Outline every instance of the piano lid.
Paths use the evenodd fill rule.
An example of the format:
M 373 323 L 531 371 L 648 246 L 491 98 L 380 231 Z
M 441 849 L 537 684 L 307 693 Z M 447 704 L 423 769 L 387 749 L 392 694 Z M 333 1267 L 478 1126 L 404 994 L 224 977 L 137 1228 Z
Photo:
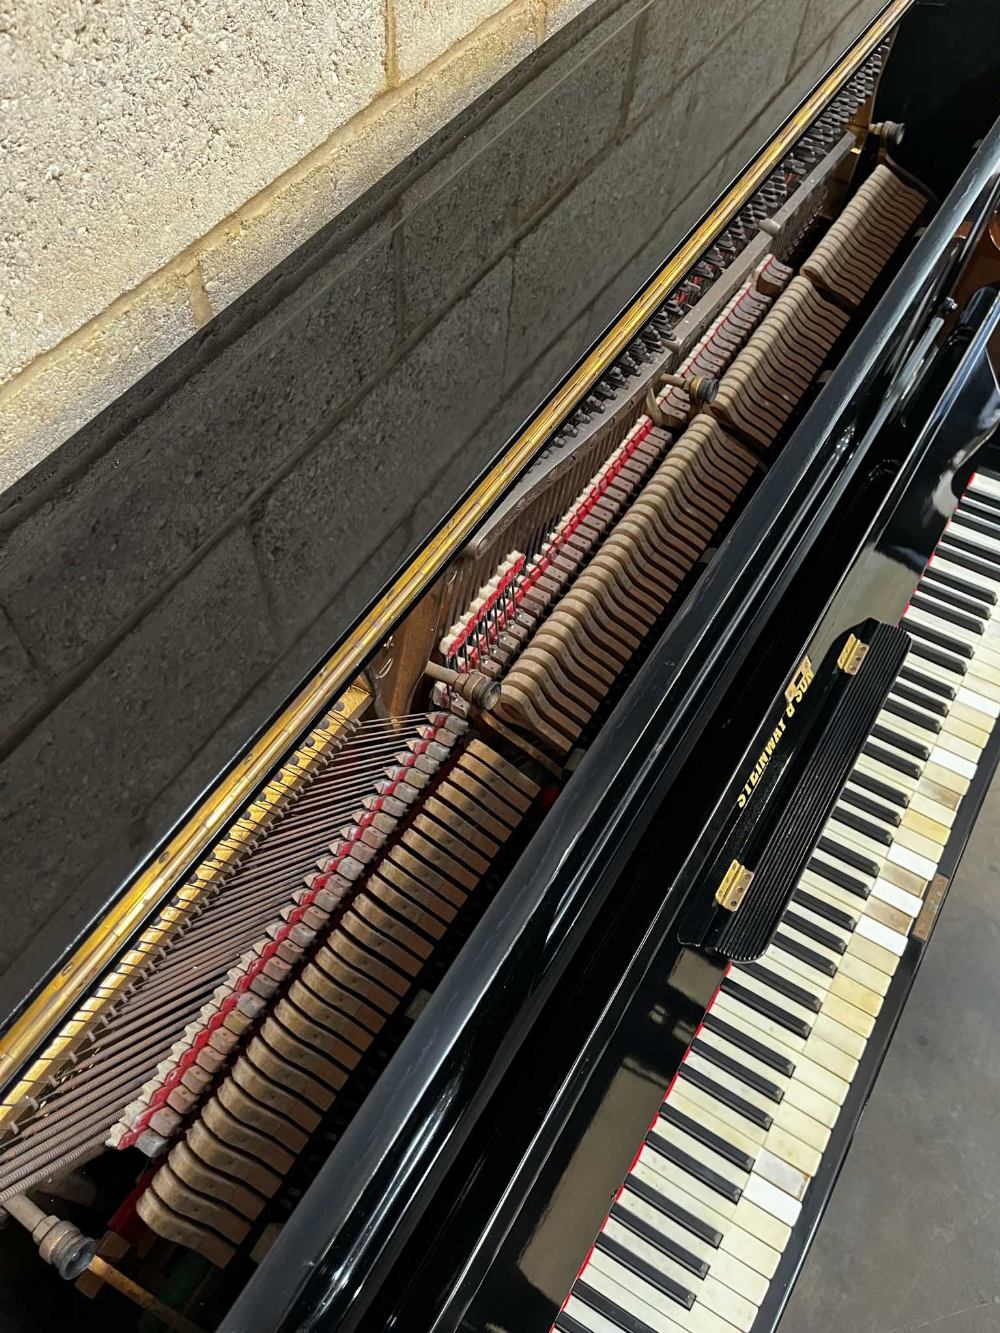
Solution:
M 671 261 L 640 302 L 588 356 L 447 522 L 440 522 L 508 437 L 565 375 L 820 73 L 804 66 L 786 83 L 793 42 L 770 0 L 737 25 L 682 48 L 650 5 L 596 5 L 519 69 L 66 446 L 59 466 L 69 470 L 102 453 L 85 508 L 98 535 L 86 551 L 88 584 L 137 605 L 172 563 L 202 556 L 204 576 L 176 590 L 190 604 L 182 634 L 159 633 L 156 653 L 108 658 L 115 693 L 94 716 L 88 682 L 9 754 L 5 933 L 0 952 L 0 999 L 9 1013 L 48 975 L 44 1013 L 70 1001 L 235 814 L 320 708 L 331 701 L 598 373 L 624 347 L 715 229 L 762 181 L 809 117 L 803 111 Z M 10 502 L 34 513 L 47 554 L 32 577 L 40 587 L 51 564 L 60 570 L 48 603 L 76 653 L 89 642 L 74 578 L 76 529 L 44 510 L 62 473 L 29 477 Z M 274 712 L 317 658 L 325 663 L 274 726 L 219 782 L 218 769 L 246 733 Z M 896 0 L 851 56 L 859 61 L 907 6 Z M 247 674 L 263 678 L 208 746 L 203 735 L 234 709 Z M 211 793 L 195 818 L 150 853 L 203 788 Z M 352 623 L 399 567 L 404 571 L 349 635 Z M 48 751 L 78 757 L 48 774 Z M 58 959 L 76 944 L 75 961 L 53 974 Z M 838 84 L 836 73 L 825 80 L 816 105 Z M 20 1025 L 6 1054 L 23 1053 Z M 81 755 L 79 737 L 95 731 Z

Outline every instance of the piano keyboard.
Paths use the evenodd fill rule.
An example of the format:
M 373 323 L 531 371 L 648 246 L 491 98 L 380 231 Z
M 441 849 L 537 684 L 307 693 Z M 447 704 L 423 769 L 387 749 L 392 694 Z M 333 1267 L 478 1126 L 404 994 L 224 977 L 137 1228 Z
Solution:
M 900 622 L 912 636 L 911 647 L 767 950 L 757 962 L 729 965 L 554 1327 L 561 1333 L 750 1333 L 825 1152 L 907 942 L 1000 709 L 1000 479 L 980 473 L 968 485 Z

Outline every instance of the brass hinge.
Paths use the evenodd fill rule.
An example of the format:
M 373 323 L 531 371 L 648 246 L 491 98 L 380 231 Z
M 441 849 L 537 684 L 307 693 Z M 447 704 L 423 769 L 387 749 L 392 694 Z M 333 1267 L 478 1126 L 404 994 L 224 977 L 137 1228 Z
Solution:
M 869 650 L 869 646 L 860 640 L 852 633 L 848 638 L 838 658 L 837 667 L 845 673 L 852 676 L 856 675 Z
M 734 912 L 739 908 L 754 877 L 754 873 L 742 865 L 738 860 L 734 859 L 714 895 L 718 904 L 727 910 Z

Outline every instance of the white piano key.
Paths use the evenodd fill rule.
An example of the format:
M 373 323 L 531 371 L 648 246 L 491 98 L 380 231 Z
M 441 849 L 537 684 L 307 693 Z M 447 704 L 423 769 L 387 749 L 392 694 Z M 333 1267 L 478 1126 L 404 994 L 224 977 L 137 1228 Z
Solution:
M 859 982 L 884 997 L 891 981 L 891 976 L 857 956 L 853 949 L 849 949 L 842 958 L 839 975 Z
M 790 1166 L 788 1162 L 765 1149 L 758 1156 L 755 1166 L 755 1172 L 765 1180 L 783 1191 L 798 1202 L 803 1201 L 812 1177 Z
M 853 1079 L 859 1060 L 830 1041 L 824 1036 L 813 1031 L 806 1046 L 805 1055 L 815 1064 L 849 1084 Z
M 825 1000 L 820 1014 L 835 1021 L 865 1041 L 871 1035 L 875 1021 L 872 1015 L 843 999 L 839 994 L 831 992 Z M 851 1050 L 850 1045 L 841 1048 Z
M 905 950 L 908 938 L 880 924 L 869 917 L 863 916 L 859 921 L 857 927 L 857 933 L 890 952 L 901 957 Z
M 791 1226 L 776 1214 L 762 1207 L 744 1193 L 733 1214 L 733 1222 L 774 1249 L 783 1251 L 787 1245 L 791 1235 Z
M 900 954 L 867 937 L 864 933 L 856 931 L 844 956 L 851 955 L 880 971 L 890 981 L 898 968 Z
M 943 764 L 933 759 L 925 767 L 919 784 L 927 790 L 927 784 L 933 784 L 945 791 L 951 792 L 958 802 L 964 797 L 968 790 L 971 780 L 957 771 L 954 764 Z
M 900 829 L 911 829 L 916 833 L 920 833 L 940 849 L 946 847 L 952 835 L 952 825 L 955 820 L 955 810 L 950 810 L 918 793 L 900 821 Z
M 814 1175 L 829 1140 L 829 1129 L 804 1113 L 789 1100 L 785 1098 L 779 1106 L 767 1139 L 763 1147 L 787 1161 L 790 1165 L 808 1175 Z
M 951 836 L 951 828 L 917 809 L 911 809 L 901 822 L 895 839 L 934 860 L 938 861 Z
M 790 1227 L 794 1226 L 801 1210 L 801 1204 L 776 1186 L 752 1172 L 744 1192 L 744 1198 L 766 1212 L 770 1213 Z
M 989 697 L 984 694 L 962 685 L 957 692 L 956 699 L 994 719 L 1000 716 L 1000 691 L 997 698 Z
M 846 1054 L 856 1062 L 860 1060 L 864 1052 L 866 1038 L 831 1016 L 821 1013 L 817 1018 L 814 1029 L 818 1036 L 832 1046 Z
M 916 895 L 907 892 L 879 877 L 873 888 L 873 893 L 891 905 L 915 918 L 919 913 L 923 905 L 922 899 Z
M 884 994 L 850 978 L 842 970 L 835 979 L 834 984 L 831 988 L 831 994 L 861 1010 L 873 1018 L 877 1016 L 881 1009 Z
M 889 850 L 887 860 L 899 865 L 926 880 L 932 879 L 937 870 L 937 861 L 922 856 L 897 842 Z
M 935 746 L 932 750 L 929 762 L 935 763 L 969 780 L 975 776 L 977 764 L 965 759 L 940 746 Z
M 828 1097 L 816 1091 L 802 1079 L 791 1079 L 785 1093 L 784 1102 L 809 1116 L 815 1121 L 827 1129 L 833 1129 L 840 1109 L 839 1104 Z
M 903 936 L 908 936 L 912 923 L 912 918 L 878 897 L 873 895 L 866 904 L 864 914 L 867 919 L 873 920 Z

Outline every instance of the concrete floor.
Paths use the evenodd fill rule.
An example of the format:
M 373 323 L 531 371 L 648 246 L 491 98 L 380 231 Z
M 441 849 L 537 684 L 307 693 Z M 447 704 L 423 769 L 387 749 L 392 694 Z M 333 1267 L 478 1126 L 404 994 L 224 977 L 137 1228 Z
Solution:
M 1000 1330 L 1000 878 L 1000 783 L 997 779 L 982 810 L 816 1240 L 780 1326 L 780 1333 L 996 1333 Z

